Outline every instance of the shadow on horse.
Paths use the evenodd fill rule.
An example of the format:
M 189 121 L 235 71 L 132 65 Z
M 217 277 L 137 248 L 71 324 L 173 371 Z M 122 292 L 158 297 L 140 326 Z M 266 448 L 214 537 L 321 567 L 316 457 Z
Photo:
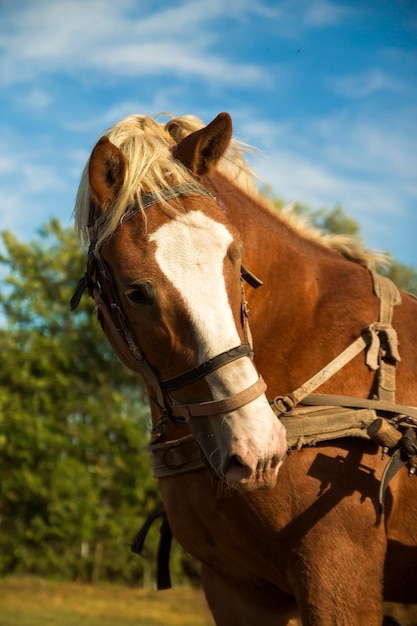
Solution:
M 279 213 L 257 189 L 238 142 L 233 141 L 230 115 L 222 113 L 206 127 L 195 117 L 171 118 L 165 125 L 147 116 L 134 115 L 118 122 L 97 142 L 82 176 L 75 207 L 78 230 L 89 245 L 87 270 L 72 301 L 74 309 L 85 287 L 94 299 L 103 329 L 122 362 L 142 376 L 148 392 L 152 416 L 150 452 L 172 532 L 179 542 L 202 563 L 202 580 L 208 604 L 218 626 L 274 626 L 284 624 L 297 606 L 305 626 L 381 626 L 383 601 L 417 602 L 417 479 L 410 477 L 417 464 L 417 301 L 374 272 L 375 257 L 347 237 L 322 235 L 285 211 Z

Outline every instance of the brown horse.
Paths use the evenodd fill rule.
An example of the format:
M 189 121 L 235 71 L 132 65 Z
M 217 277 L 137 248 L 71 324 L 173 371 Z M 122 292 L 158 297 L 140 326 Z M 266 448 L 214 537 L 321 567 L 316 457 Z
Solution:
M 417 300 L 386 286 L 370 271 L 372 256 L 352 247 L 347 239 L 325 237 L 272 208 L 255 186 L 233 135 L 230 117 L 224 112 L 205 128 L 193 117 L 176 118 L 163 125 L 146 116 L 132 116 L 116 124 L 95 146 L 81 180 L 76 209 L 78 228 L 90 243 L 88 270 L 73 303 L 74 307 L 85 285 L 95 300 L 103 328 L 121 360 L 142 375 L 148 390 L 153 422 L 151 449 L 154 467 L 174 537 L 202 563 L 203 586 L 217 626 L 277 626 L 297 606 L 305 626 L 381 626 L 383 600 L 417 603 L 417 480 L 408 476 L 415 465 L 417 410 L 400 405 L 417 405 Z M 395 442 L 380 441 L 390 451 L 383 461 L 379 445 L 369 438 L 367 426 L 382 415 Z M 394 461 L 385 481 L 392 475 L 385 497 L 385 512 L 379 508 L 381 478 L 390 458 Z M 316 411 L 331 426 L 328 433 L 310 427 Z M 359 427 L 351 431 L 344 421 L 348 412 Z M 301 431 L 293 436 L 293 424 L 300 424 Z M 249 309 L 254 355 L 247 318 Z

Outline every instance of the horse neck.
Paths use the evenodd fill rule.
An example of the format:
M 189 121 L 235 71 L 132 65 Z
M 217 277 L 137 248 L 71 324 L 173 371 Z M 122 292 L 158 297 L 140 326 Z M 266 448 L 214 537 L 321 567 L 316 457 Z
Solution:
M 324 252 L 321 247 L 303 238 L 285 221 L 280 218 L 278 210 L 274 210 L 267 200 L 260 195 L 248 194 L 221 175 L 216 173 L 214 183 L 216 196 L 228 219 L 239 231 L 244 245 L 243 262 L 246 267 L 265 283 L 265 288 L 260 289 L 259 294 L 271 289 L 279 296 L 291 293 L 295 297 L 285 298 L 288 306 L 295 300 L 306 307 L 312 299 L 311 280 L 320 264 L 320 253 Z M 255 308 L 258 300 L 254 298 Z M 251 291 L 248 296 L 255 294 Z
M 371 277 L 366 269 L 321 244 L 301 234 L 258 198 L 247 194 L 222 177 L 216 177 L 215 182 L 217 197 L 228 218 L 239 229 L 244 245 L 243 264 L 265 283 L 256 291 L 251 288 L 246 290 L 250 314 L 250 324 L 254 340 L 256 362 L 273 393 L 286 393 L 304 382 L 349 345 L 360 334 L 363 328 L 377 319 L 379 302 L 372 295 Z

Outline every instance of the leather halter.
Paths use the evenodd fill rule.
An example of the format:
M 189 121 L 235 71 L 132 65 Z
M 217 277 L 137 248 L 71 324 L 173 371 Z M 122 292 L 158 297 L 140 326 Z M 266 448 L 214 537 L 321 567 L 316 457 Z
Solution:
M 169 396 L 169 392 L 181 388 L 201 379 L 225 365 L 243 357 L 253 356 L 251 335 L 248 322 L 248 315 L 243 284 L 241 286 L 242 297 L 241 304 L 241 322 L 246 342 L 222 353 L 184 372 L 164 380 L 159 380 L 158 376 L 145 357 L 137 343 L 122 310 L 113 278 L 109 269 L 102 258 L 95 254 L 96 240 L 93 236 L 88 253 L 87 271 L 80 280 L 70 302 L 71 310 L 76 310 L 85 289 L 95 302 L 97 316 L 103 329 L 120 360 L 129 368 L 142 375 L 152 392 L 152 398 L 162 411 L 158 426 L 155 434 L 160 435 L 167 417 L 175 422 L 186 422 L 191 418 L 217 415 L 238 409 L 254 400 L 266 391 L 266 385 L 261 376 L 253 385 L 231 396 L 218 400 L 187 404 L 179 403 Z M 138 212 L 163 200 L 167 200 L 199 191 L 191 191 L 188 185 L 176 185 L 172 188 L 163 190 L 158 194 L 146 193 L 127 213 L 121 223 L 132 217 Z M 244 280 L 256 289 L 263 283 L 242 265 L 241 270 L 241 284 Z M 201 194 L 213 197 L 207 190 L 201 187 Z M 94 233 L 96 224 L 90 224 L 90 233 Z

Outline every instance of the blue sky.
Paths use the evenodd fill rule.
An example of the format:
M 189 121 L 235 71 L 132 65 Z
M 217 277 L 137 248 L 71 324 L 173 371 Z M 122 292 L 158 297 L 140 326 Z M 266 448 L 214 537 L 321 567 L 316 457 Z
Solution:
M 80 174 L 95 142 L 106 128 L 126 114 L 168 111 L 175 114 L 194 113 L 208 123 L 219 111 L 228 111 L 233 117 L 235 136 L 260 149 L 250 162 L 266 183 L 287 202 L 297 200 L 313 208 L 343 206 L 347 214 L 359 222 L 367 247 L 389 250 L 398 261 L 417 268 L 417 4 L 411 0 L 137 0 L 0 0 L 0 230 L 10 229 L 21 239 L 33 238 L 38 228 L 54 215 L 69 225 Z

